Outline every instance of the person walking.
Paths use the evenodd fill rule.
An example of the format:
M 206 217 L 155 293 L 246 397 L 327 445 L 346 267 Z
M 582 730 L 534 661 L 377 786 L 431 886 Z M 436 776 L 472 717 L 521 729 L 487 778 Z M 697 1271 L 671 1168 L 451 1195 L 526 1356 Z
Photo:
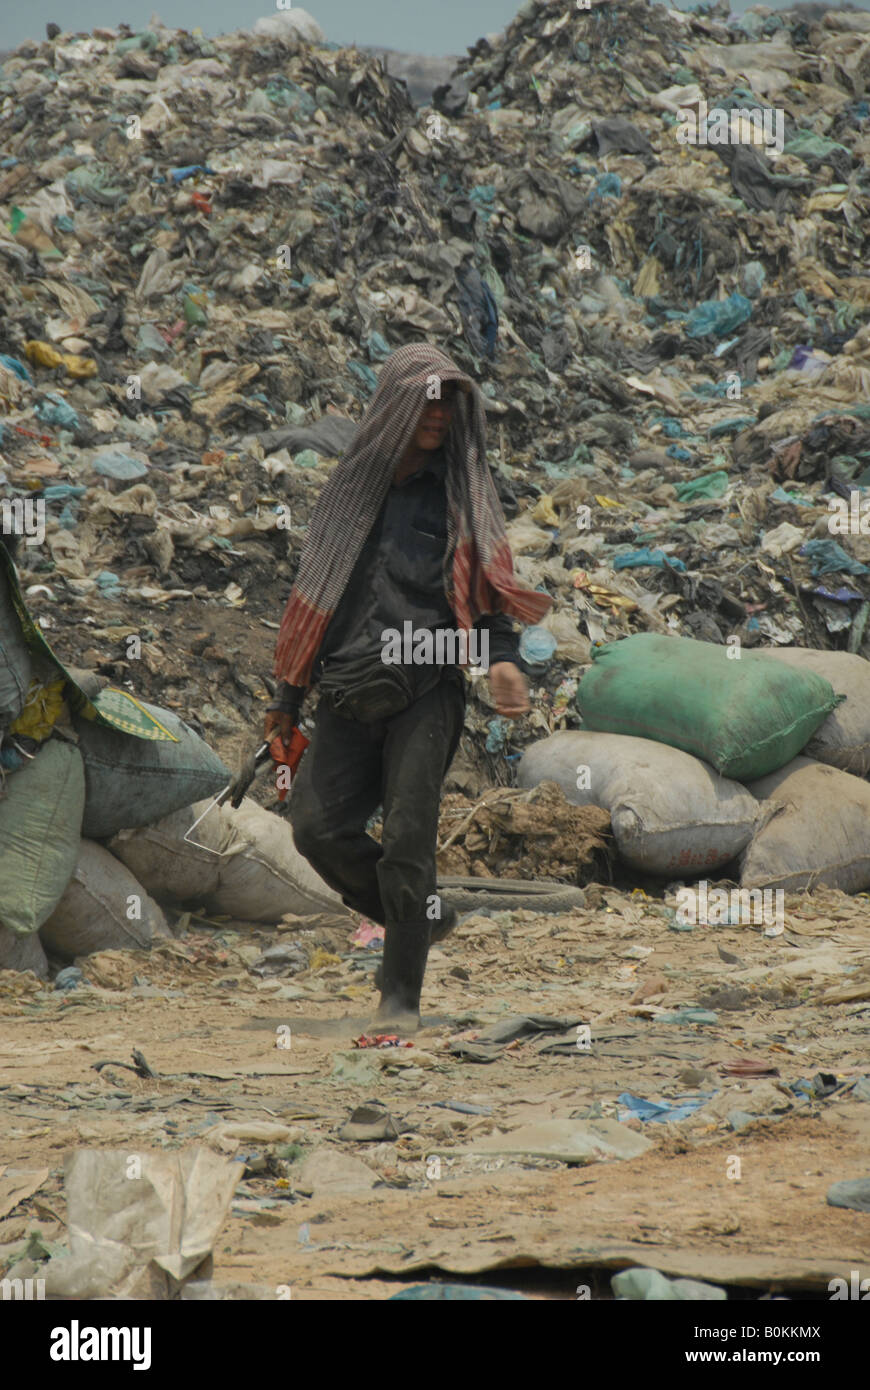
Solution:
M 461 671 L 472 648 L 487 671 L 497 713 L 512 719 L 529 709 L 527 684 L 511 619 L 537 623 L 552 604 L 548 595 L 524 588 L 515 579 L 503 514 L 487 463 L 484 408 L 479 388 L 446 354 L 427 344 L 411 344 L 396 350 L 383 364 L 376 390 L 355 435 L 317 501 L 277 641 L 274 672 L 279 682 L 276 698 L 267 708 L 264 736 L 270 742 L 278 732 L 287 748 L 308 688 L 320 689 L 314 733 L 292 785 L 290 815 L 296 847 L 348 906 L 386 927 L 377 1019 L 410 1030 L 419 1025 L 421 993 L 429 947 L 453 929 L 457 914 L 438 900 L 435 856 L 441 786 L 462 734 L 466 683 Z M 380 805 L 384 814 L 381 844 L 368 834 L 365 827 Z

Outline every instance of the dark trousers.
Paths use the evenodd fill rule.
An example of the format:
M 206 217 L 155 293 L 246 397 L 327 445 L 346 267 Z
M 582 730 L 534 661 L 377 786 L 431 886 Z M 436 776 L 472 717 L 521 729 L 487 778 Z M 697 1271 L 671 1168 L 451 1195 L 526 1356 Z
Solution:
M 457 672 L 446 672 L 438 684 L 397 715 L 372 723 L 359 723 L 336 713 L 325 698 L 319 702 L 313 739 L 302 760 L 292 789 L 290 813 L 296 847 L 349 907 L 385 926 L 382 1004 L 418 1011 L 433 919 L 437 919 L 435 853 L 442 782 L 456 750 L 464 724 L 465 688 Z M 383 806 L 383 832 L 381 845 L 366 833 L 365 825 L 379 806 Z

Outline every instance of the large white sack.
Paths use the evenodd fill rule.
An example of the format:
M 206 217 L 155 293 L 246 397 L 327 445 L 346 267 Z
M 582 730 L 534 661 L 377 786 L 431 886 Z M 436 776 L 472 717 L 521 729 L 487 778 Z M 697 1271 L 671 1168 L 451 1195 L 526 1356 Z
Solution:
M 54 954 L 71 959 L 103 950 L 150 949 L 154 939 L 171 935 L 162 910 L 123 864 L 99 844 L 83 839 L 74 873 L 56 908 L 40 930 L 43 945 Z
M 741 859 L 741 884 L 745 887 L 777 887 L 797 891 L 817 885 L 831 886 L 848 893 L 857 893 L 870 886 L 870 785 L 863 779 L 804 757 L 797 757 L 776 772 L 749 784 L 749 790 L 760 800 L 768 800 L 767 813 Z
M 519 763 L 518 785 L 529 788 L 547 780 L 555 780 L 573 804 L 599 806 L 610 812 L 614 836 L 621 857 L 632 867 L 654 874 L 687 876 L 699 875 L 723 865 L 739 853 L 751 838 L 759 808 L 754 797 L 740 784 L 717 773 L 711 766 L 680 750 L 650 740 L 602 732 L 570 731 L 555 734 L 528 747 Z
M 123 862 L 149 892 L 160 901 L 174 905 L 201 903 L 218 888 L 221 859 L 213 851 L 221 852 L 228 849 L 232 832 L 220 808 L 213 808 L 193 833 L 193 839 L 209 848 L 201 849 L 182 838 L 209 804 L 207 799 L 155 820 L 152 824 L 121 830 L 108 841 L 108 849 Z
M 860 776 L 870 774 L 870 661 L 856 654 L 792 647 L 753 649 L 753 653 L 768 655 L 798 670 L 812 672 L 829 681 L 836 692 L 847 697 L 823 722 L 803 750 L 805 756 Z
M 317 21 L 303 8 L 295 5 L 278 13 L 258 19 L 253 26 L 253 34 L 282 39 L 289 42 L 301 40 L 313 44 L 323 44 L 325 40 L 324 33 Z
M 227 805 L 212 809 L 192 835 L 192 839 L 220 854 L 210 854 L 182 839 L 209 802 L 203 801 L 148 826 L 121 832 L 110 841 L 110 848 L 158 900 L 203 905 L 208 911 L 254 922 L 277 923 L 287 913 L 302 916 L 345 911 L 339 895 L 326 884 L 296 849 L 289 821 L 262 808 L 247 797 L 236 811 Z
M 253 921 L 276 922 L 287 912 L 302 916 L 327 911 L 344 912 L 340 895 L 330 888 L 296 849 L 289 820 L 275 815 L 246 798 L 237 810 L 222 806 L 222 814 L 229 822 L 232 832 L 231 847 L 239 846 L 239 852 L 223 861 L 219 876 L 219 887 L 206 903 L 210 910 Z

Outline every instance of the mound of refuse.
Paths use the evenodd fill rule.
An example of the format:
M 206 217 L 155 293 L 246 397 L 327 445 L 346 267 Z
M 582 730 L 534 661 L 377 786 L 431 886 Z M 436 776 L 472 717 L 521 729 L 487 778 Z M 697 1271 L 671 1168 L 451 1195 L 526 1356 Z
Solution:
M 625 785 L 600 793 L 625 864 L 648 865 L 651 841 L 680 867 L 760 861 L 748 847 L 771 806 L 752 792 L 800 755 L 859 780 L 870 771 L 864 697 L 870 609 L 870 247 L 870 110 L 866 97 L 870 16 L 860 11 L 672 10 L 640 0 L 591 0 L 587 8 L 528 0 L 502 34 L 479 40 L 422 107 L 372 53 L 327 42 L 314 18 L 295 8 L 215 39 L 152 22 L 25 41 L 0 63 L 0 533 L 13 544 L 30 639 L 22 644 L 16 607 L 0 592 L 0 816 L 39 812 L 57 873 L 2 903 L 0 921 L 18 935 L 41 930 L 80 871 L 82 845 L 157 823 L 215 793 L 271 695 L 272 645 L 314 503 L 371 395 L 386 355 L 407 341 L 436 341 L 481 383 L 488 417 L 489 456 L 521 579 L 555 599 L 549 618 L 522 634 L 534 708 L 522 721 L 497 716 L 485 681 L 472 682 L 465 733 L 447 787 L 471 802 L 514 781 L 518 763 L 555 735 L 645 740 L 696 761 L 691 783 L 699 799 L 731 779 L 726 836 L 715 805 L 681 848 L 661 798 L 628 807 Z M 692 639 L 711 673 L 730 666 L 785 693 L 744 760 L 716 743 L 717 717 L 693 720 L 673 701 L 670 724 L 648 725 L 641 680 L 617 712 L 603 677 L 640 640 Z M 62 661 L 98 671 L 119 694 L 107 715 L 135 722 L 161 710 L 170 736 L 143 741 L 138 792 L 117 802 L 119 733 L 72 708 L 33 656 L 42 637 Z M 830 857 L 757 870 L 765 882 L 831 870 L 856 889 L 853 819 Z M 50 760 L 63 764 L 63 815 L 20 789 Z M 173 764 L 173 804 L 149 796 L 183 747 L 197 756 L 183 791 Z M 29 764 L 8 744 L 11 727 L 21 718 L 43 748 Z

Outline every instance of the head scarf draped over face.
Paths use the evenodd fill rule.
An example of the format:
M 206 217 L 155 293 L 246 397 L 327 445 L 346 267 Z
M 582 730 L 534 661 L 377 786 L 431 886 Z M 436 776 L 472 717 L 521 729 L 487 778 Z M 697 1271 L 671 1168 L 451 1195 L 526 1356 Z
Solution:
M 485 417 L 481 394 L 475 383 L 440 350 L 427 344 L 409 344 L 398 349 L 384 362 L 374 395 L 347 450 L 322 491 L 312 515 L 295 582 L 284 613 L 276 648 L 275 675 L 295 686 L 309 685 L 312 667 L 328 623 L 338 605 L 363 546 L 383 504 L 396 469 L 413 438 L 427 398 L 434 399 L 442 383 L 457 382 L 451 426 L 444 444 L 447 460 L 448 539 L 445 570 L 446 591 L 459 627 L 467 630 L 480 615 L 502 612 L 526 622 L 537 622 L 553 603 L 547 595 L 529 590 L 517 584 L 502 511 L 486 460 Z

